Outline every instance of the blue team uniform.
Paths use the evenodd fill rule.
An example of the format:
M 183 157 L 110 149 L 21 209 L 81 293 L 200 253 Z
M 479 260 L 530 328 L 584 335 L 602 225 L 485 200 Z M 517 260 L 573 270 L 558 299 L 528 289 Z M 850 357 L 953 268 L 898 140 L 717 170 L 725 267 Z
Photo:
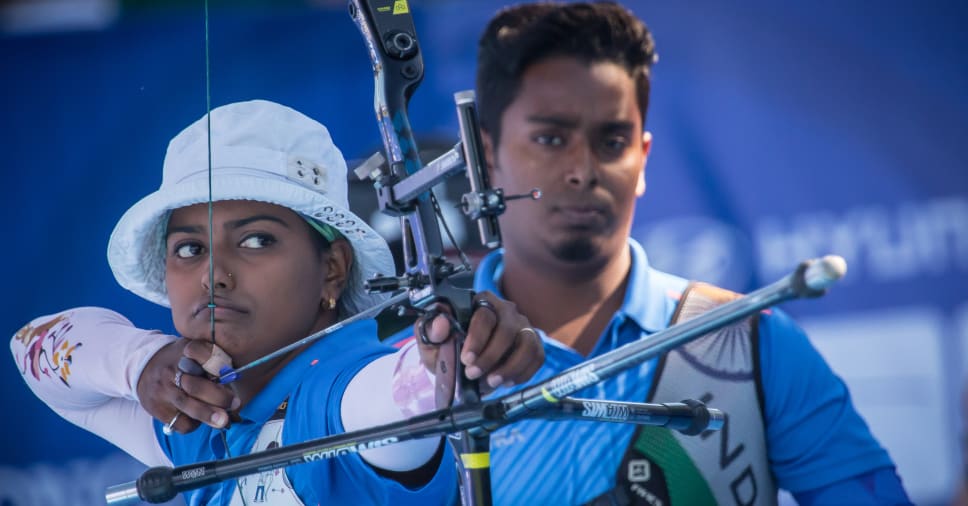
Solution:
M 851 403 L 849 392 L 791 319 L 775 308 L 759 318 L 758 382 L 761 393 L 765 465 L 776 485 L 793 493 L 801 504 L 909 504 L 887 451 L 880 447 Z M 635 429 L 633 425 L 597 422 L 524 420 L 502 428 L 491 436 L 492 487 L 496 504 L 583 504 L 616 487 L 616 474 Z M 588 358 L 595 357 L 666 328 L 688 281 L 650 268 L 643 248 L 630 238 L 632 262 L 627 291 L 621 309 L 616 313 Z M 572 395 L 578 397 L 643 402 L 650 396 L 659 359 L 655 359 Z M 529 384 L 543 380 L 587 359 L 576 351 L 543 335 L 546 361 Z M 489 254 L 478 267 L 474 290 L 498 293 L 503 267 L 503 251 Z M 728 463 L 737 450 L 723 445 L 723 456 L 718 461 Z M 734 480 L 727 468 L 713 480 Z M 676 402 L 682 399 L 654 399 L 654 402 Z M 710 404 L 729 412 L 730 406 L 716 406 L 715 399 Z M 510 392 L 501 388 L 494 396 Z
M 344 432 L 340 412 L 342 394 L 352 377 L 370 361 L 396 350 L 379 342 L 374 321 L 368 320 L 351 324 L 315 343 L 286 365 L 258 395 L 241 410 L 242 421 L 234 423 L 225 431 L 231 457 L 250 453 L 264 425 L 281 412 L 279 408 L 286 400 L 285 417 L 280 420 L 282 444 L 290 444 Z M 457 477 L 449 451 L 431 481 L 419 489 L 410 489 L 393 480 L 380 476 L 356 454 L 294 466 L 271 473 L 258 473 L 239 480 L 230 480 L 201 489 L 184 493 L 188 505 L 260 504 L 288 485 L 304 505 L 331 504 L 389 504 L 398 505 L 453 504 L 457 502 Z M 225 458 L 226 454 L 221 433 L 205 425 L 186 435 L 163 436 L 160 424 L 156 422 L 156 434 L 163 448 L 176 466 Z M 236 489 L 240 484 L 246 492 L 245 501 L 240 501 Z M 284 504 L 300 504 L 288 498 Z

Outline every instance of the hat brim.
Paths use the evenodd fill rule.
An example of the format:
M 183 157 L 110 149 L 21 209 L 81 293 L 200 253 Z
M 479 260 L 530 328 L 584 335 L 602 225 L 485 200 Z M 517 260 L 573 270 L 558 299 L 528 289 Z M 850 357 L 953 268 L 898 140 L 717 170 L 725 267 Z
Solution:
M 362 219 L 324 195 L 283 178 L 275 179 L 238 173 L 214 175 L 210 184 L 207 178 L 189 180 L 170 185 L 147 196 L 131 207 L 122 217 L 112 233 L 108 246 L 108 261 L 115 277 L 121 286 L 146 299 L 166 307 L 170 307 L 165 281 L 165 229 L 170 211 L 190 205 L 212 201 L 237 200 L 251 200 L 280 205 L 303 215 L 314 218 L 339 230 L 352 246 L 355 258 L 348 283 L 340 299 L 344 311 L 353 314 L 382 302 L 386 296 L 382 294 L 369 294 L 363 288 L 363 281 L 377 274 L 394 276 L 394 263 L 386 242 Z

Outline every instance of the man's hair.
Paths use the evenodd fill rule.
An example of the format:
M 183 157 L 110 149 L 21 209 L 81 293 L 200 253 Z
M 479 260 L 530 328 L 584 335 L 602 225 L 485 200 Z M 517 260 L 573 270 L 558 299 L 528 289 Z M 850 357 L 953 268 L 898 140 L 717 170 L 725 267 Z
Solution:
M 638 101 L 643 123 L 646 116 L 650 86 L 650 67 L 656 59 L 654 43 L 650 32 L 643 22 L 624 7 L 612 2 L 563 4 L 547 2 L 513 6 L 503 9 L 490 21 L 479 41 L 476 85 L 481 125 L 492 137 L 495 144 L 499 143 L 501 116 L 518 94 L 523 74 L 531 65 L 551 57 L 564 56 L 575 58 L 586 63 L 611 62 L 623 67 L 635 81 Z

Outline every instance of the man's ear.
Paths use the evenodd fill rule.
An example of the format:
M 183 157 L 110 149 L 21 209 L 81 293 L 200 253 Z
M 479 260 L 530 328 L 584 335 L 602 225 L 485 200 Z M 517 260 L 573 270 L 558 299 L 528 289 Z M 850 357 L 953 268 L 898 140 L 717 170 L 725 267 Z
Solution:
M 636 196 L 641 197 L 645 192 L 646 188 L 645 173 L 649 154 L 651 149 L 652 141 L 652 134 L 647 131 L 643 131 L 642 139 L 643 161 L 642 167 L 639 173 L 636 184 Z
M 327 269 L 325 280 L 323 297 L 331 297 L 338 298 L 348 284 L 350 272 L 354 261 L 353 248 L 346 239 L 341 238 L 332 242 L 326 256 L 325 260 Z

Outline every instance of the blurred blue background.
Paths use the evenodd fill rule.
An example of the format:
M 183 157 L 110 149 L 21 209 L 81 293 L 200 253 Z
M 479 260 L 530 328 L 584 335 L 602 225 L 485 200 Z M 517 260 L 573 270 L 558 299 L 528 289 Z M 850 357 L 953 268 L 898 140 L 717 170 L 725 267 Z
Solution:
M 833 252 L 847 257 L 849 275 L 824 298 L 787 304 L 838 373 L 849 383 L 857 406 L 895 459 L 910 495 L 920 504 L 947 504 L 961 475 L 962 389 L 968 367 L 968 127 L 968 4 L 961 2 L 773 2 L 757 0 L 742 3 L 627 1 L 654 31 L 659 53 L 647 126 L 655 138 L 647 170 L 648 189 L 638 206 L 633 233 L 659 268 L 745 291 L 779 278 L 805 258 Z M 34 0 L 0 4 L 0 154 L 4 159 L 1 207 L 12 242 L 5 248 L 0 276 L 6 287 L 0 310 L 0 330 L 11 336 L 31 318 L 75 306 L 96 304 L 120 311 L 141 327 L 173 330 L 167 312 L 117 287 L 105 260 L 106 239 L 126 207 L 156 188 L 168 139 L 206 112 L 205 22 L 202 2 L 120 2 L 113 0 Z M 210 8 L 211 105 L 261 97 L 289 105 L 327 124 L 348 159 L 363 160 L 381 145 L 372 107 L 372 75 L 362 41 L 342 2 L 247 2 Z M 101 504 L 104 486 L 135 479 L 142 468 L 104 442 L 63 421 L 33 397 L 20 378 L 22 365 L 9 361 L 0 370 L 5 413 L 0 420 L 0 505 Z M 411 104 L 411 121 L 424 147 L 450 147 L 458 139 L 452 92 L 472 88 L 477 35 L 503 1 L 411 1 L 428 73 Z M 365 184 L 353 188 L 355 206 L 375 206 Z M 393 223 L 374 221 L 392 239 Z

